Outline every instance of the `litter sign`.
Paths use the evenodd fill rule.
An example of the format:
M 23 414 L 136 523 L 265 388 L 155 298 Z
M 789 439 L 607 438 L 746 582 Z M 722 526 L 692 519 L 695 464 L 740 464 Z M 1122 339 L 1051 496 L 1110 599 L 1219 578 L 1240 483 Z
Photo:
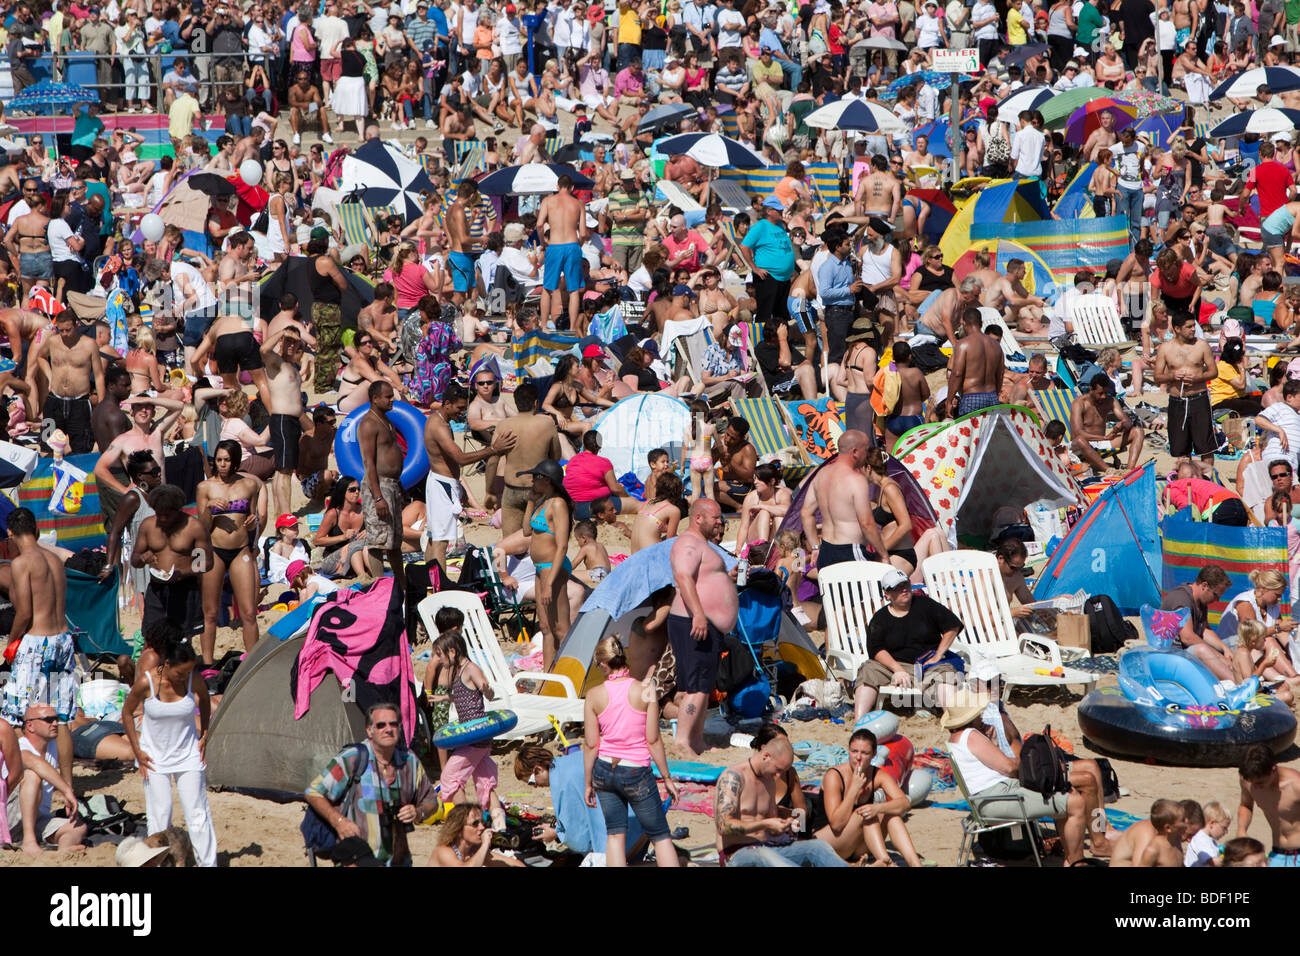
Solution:
M 932 69 L 937 72 L 944 73 L 973 73 L 979 71 L 979 57 L 977 48 L 966 48 L 964 49 L 934 49 L 930 50 L 932 61 Z

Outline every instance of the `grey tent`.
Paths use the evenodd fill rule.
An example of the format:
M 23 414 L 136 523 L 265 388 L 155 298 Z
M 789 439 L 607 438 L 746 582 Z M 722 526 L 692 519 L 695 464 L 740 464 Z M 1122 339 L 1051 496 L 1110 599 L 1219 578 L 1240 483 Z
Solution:
M 271 794 L 301 794 L 334 755 L 351 743 L 365 739 L 365 716 L 356 703 L 343 700 L 343 690 L 335 676 L 327 674 L 312 696 L 309 710 L 300 721 L 293 718 L 294 703 L 290 693 L 290 672 L 304 643 L 305 635 L 282 641 L 270 636 L 262 638 L 239 667 L 212 720 L 206 752 L 208 784 L 214 788 L 246 790 Z

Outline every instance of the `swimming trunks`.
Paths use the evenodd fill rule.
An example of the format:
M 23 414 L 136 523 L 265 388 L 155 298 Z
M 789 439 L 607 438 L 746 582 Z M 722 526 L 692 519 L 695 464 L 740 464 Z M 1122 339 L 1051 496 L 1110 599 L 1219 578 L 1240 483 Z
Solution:
M 223 374 L 233 374 L 240 371 L 260 370 L 264 368 L 264 363 L 257 343 L 251 331 L 241 331 L 236 333 L 228 333 L 217 337 L 213 350 L 219 372 Z
M 819 571 L 831 565 L 853 561 L 875 560 L 875 552 L 863 544 L 838 544 L 822 541 L 818 549 L 817 560 L 817 567 Z
M 723 645 L 723 635 L 710 623 L 703 639 L 697 640 L 691 636 L 691 617 L 670 614 L 667 619 L 667 628 L 669 641 L 676 663 L 676 678 L 677 690 L 686 693 L 709 693 L 715 688 L 719 658 Z
M 151 575 L 145 594 L 142 618 L 142 631 L 147 632 L 153 623 L 168 620 L 180 626 L 183 634 L 188 637 L 203 631 L 204 619 L 199 578 L 193 575 L 186 575 L 166 581 L 161 581 Z
M 294 471 L 297 467 L 300 441 L 302 432 L 299 416 L 274 413 L 270 417 L 270 442 L 276 471 Z
M 0 700 L 0 715 L 12 725 L 21 726 L 26 709 L 32 704 L 47 704 L 53 707 L 61 720 L 70 720 L 75 714 L 78 683 L 76 672 L 75 646 L 70 631 L 52 635 L 27 634 L 23 637 L 13 660 L 10 675 Z
M 447 261 L 452 275 L 454 292 L 468 292 L 475 286 L 475 266 L 474 259 L 467 253 L 452 251 L 448 253 Z
M 885 428 L 891 434 L 897 437 L 912 429 L 920 426 L 924 422 L 923 415 L 895 415 L 885 419 Z
M 572 294 L 586 287 L 583 275 L 583 258 L 580 243 L 549 244 L 545 251 L 543 278 L 543 288 L 547 291 L 556 291 L 563 276 L 568 293 Z
M 1214 440 L 1212 411 L 1208 392 L 1201 392 L 1186 398 L 1174 395 L 1169 398 L 1167 415 L 1169 452 L 1175 459 L 1192 454 L 1204 456 L 1213 453 L 1217 445 Z
M 958 412 L 958 417 L 960 417 L 1001 403 L 997 392 L 985 392 L 983 393 L 976 393 L 960 396 Z
M 1285 849 L 1274 846 L 1268 858 L 1268 868 L 1293 868 L 1300 867 L 1300 848 Z

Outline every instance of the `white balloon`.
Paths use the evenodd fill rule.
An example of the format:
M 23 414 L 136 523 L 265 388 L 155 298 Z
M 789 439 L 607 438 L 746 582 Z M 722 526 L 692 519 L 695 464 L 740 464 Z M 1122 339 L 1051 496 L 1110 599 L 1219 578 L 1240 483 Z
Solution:
M 247 159 L 241 165 L 239 169 L 240 176 L 247 185 L 252 186 L 256 186 L 262 181 L 263 171 L 261 164 L 257 161 L 253 159 Z
M 154 213 L 149 213 L 142 218 L 140 224 L 141 231 L 145 239 L 154 242 L 160 241 L 163 237 L 165 228 L 165 224 L 161 217 Z

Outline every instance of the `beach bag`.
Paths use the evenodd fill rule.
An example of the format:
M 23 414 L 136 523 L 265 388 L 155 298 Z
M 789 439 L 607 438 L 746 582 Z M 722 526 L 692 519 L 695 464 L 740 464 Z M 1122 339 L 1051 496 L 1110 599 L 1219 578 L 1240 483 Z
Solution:
M 325 856 L 338 842 L 337 834 L 332 826 L 309 805 L 305 809 L 300 828 L 306 847 L 319 855 Z M 352 748 L 356 751 L 355 765 L 350 774 L 339 811 L 346 818 L 350 819 L 350 811 L 355 802 L 356 785 L 367 768 L 369 752 L 364 744 L 357 744 Z
M 1050 725 L 1046 725 L 1041 735 L 1029 735 L 1023 739 L 1019 764 L 1019 781 L 1024 788 L 1038 793 L 1046 799 L 1069 790 L 1068 769 L 1062 750 L 1052 741 Z
M 1127 641 L 1136 639 L 1138 635 L 1134 625 L 1124 619 L 1114 602 L 1107 594 L 1091 596 L 1086 602 L 1084 606 L 1088 619 L 1091 642 L 1091 650 L 1093 654 L 1107 654 L 1117 652 Z

